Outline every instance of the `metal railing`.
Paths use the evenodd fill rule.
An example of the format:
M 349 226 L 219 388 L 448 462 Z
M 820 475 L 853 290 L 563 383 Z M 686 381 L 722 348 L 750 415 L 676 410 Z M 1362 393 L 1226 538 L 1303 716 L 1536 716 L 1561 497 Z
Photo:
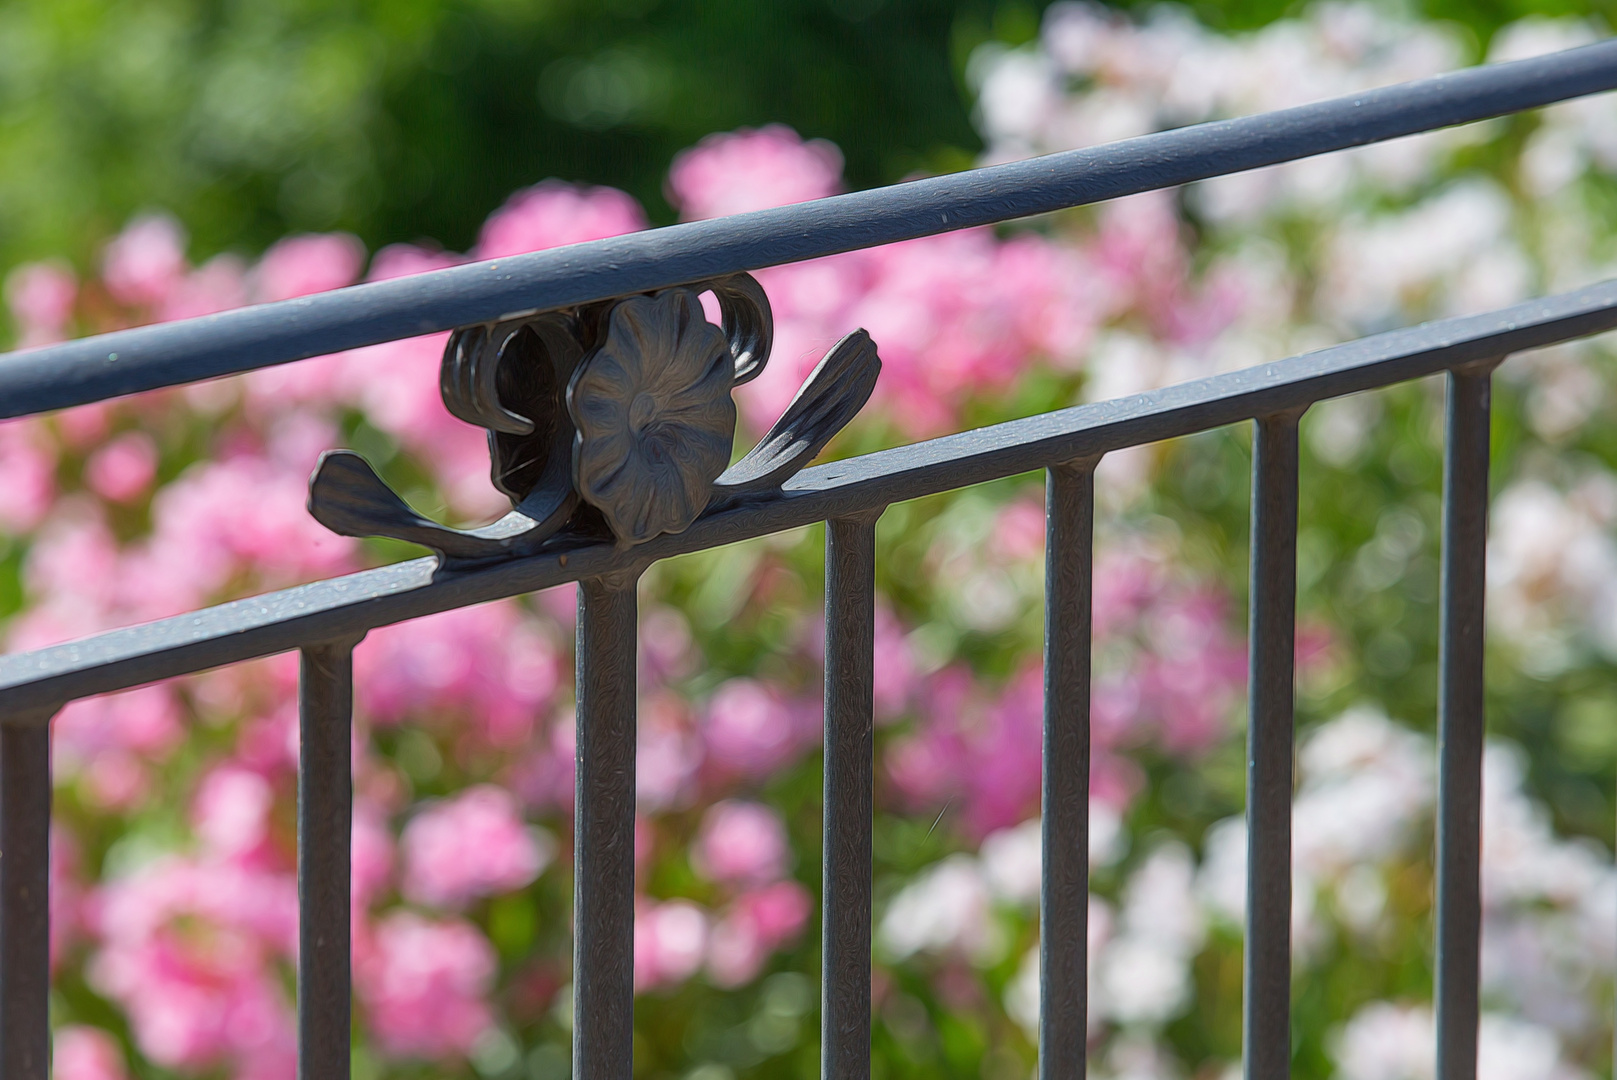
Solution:
M 636 579 L 653 561 L 826 520 L 826 583 L 822 1075 L 839 1080 L 869 1076 L 873 741 L 874 527 L 886 505 L 1042 468 L 1048 474 L 1040 1077 L 1082 1077 L 1085 1067 L 1091 576 L 1094 466 L 1107 452 L 1251 420 L 1254 424 L 1250 615 L 1249 836 L 1244 1018 L 1245 1075 L 1267 1080 L 1289 1074 L 1291 823 L 1299 416 L 1314 402 L 1446 371 L 1448 386 L 1441 609 L 1437 1000 L 1439 1078 L 1475 1077 L 1477 1045 L 1484 563 L 1491 369 L 1510 354 L 1617 327 L 1617 280 L 1484 315 L 1447 319 L 1132 397 L 1069 408 L 817 467 L 712 503 L 681 531 L 617 541 L 597 527 L 562 532 L 506 557 L 415 559 L 0 659 L 0 1078 L 42 1080 L 48 1075 L 50 719 L 67 701 L 295 649 L 301 650 L 298 845 L 300 940 L 298 959 L 299 1077 L 329 1079 L 349 1074 L 352 647 L 372 628 L 483 601 L 579 581 L 573 1075 L 581 1080 L 625 1080 L 632 1075 Z M 1268 115 L 1190 127 L 1105 146 L 803 204 L 466 266 L 0 357 L 0 417 L 17 417 L 439 330 L 528 323 L 549 313 L 680 286 L 701 287 L 751 269 L 1044 212 L 1499 115 L 1617 87 L 1617 40 L 1536 59 L 1489 66 Z

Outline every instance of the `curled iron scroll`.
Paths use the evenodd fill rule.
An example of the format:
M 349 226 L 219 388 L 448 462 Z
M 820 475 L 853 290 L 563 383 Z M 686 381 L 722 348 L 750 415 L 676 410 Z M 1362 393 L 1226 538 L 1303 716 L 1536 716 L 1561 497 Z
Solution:
M 774 338 L 768 295 L 751 275 L 736 276 L 456 331 L 446 345 L 439 378 L 442 397 L 452 415 L 488 430 L 493 484 L 512 501 L 512 511 L 489 526 L 463 531 L 416 514 L 356 453 L 339 450 L 323 454 L 310 483 L 309 510 L 324 525 L 343 535 L 392 537 L 430 547 L 446 567 L 530 555 L 549 543 L 609 535 L 625 548 L 687 527 L 701 515 L 774 491 L 813 459 L 869 399 L 881 367 L 874 343 L 862 329 L 839 340 L 808 378 L 785 413 L 751 452 L 727 468 L 737 420 L 731 391 L 764 371 Z M 706 320 L 699 297 L 710 291 L 718 302 L 723 330 Z

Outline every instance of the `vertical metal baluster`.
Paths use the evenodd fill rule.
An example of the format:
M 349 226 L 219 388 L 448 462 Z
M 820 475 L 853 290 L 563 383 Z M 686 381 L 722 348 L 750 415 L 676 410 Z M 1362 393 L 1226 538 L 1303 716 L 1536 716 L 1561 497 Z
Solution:
M 577 1080 L 631 1080 L 633 1061 L 633 920 L 637 669 L 637 574 L 623 574 L 580 582 L 577 633 L 577 706 L 574 886 L 574 973 L 573 1077 Z
M 352 642 L 310 644 L 301 649 L 299 692 L 300 745 L 297 830 L 298 836 L 299 949 L 298 966 L 298 1080 L 341 1080 L 349 1076 L 351 1055 L 350 905 L 352 804 Z
M 1248 869 L 1244 965 L 1243 1048 L 1246 1080 L 1277 1080 L 1289 1076 L 1291 967 L 1290 942 L 1296 563 L 1298 507 L 1298 424 L 1300 412 L 1257 418 L 1254 427 L 1251 516 L 1249 721 L 1247 801 Z
M 827 522 L 825 591 L 826 613 L 823 898 L 822 951 L 822 1076 L 828 1080 L 866 1080 L 870 1077 L 873 757 L 874 603 L 874 539 L 879 512 Z
M 1047 504 L 1044 721 L 1042 776 L 1043 872 L 1040 905 L 1040 997 L 1039 1080 L 1082 1080 L 1086 1073 L 1087 1011 L 1088 829 L 1094 467 L 1095 460 L 1053 466 L 1047 474 Z
M 49 844 L 51 793 L 49 713 L 40 713 L 0 725 L 0 1076 L 7 1080 L 47 1080 L 49 1055 Z
M 1437 967 L 1435 992 L 1438 1035 L 1437 1080 L 1474 1080 L 1477 1066 L 1478 996 L 1478 954 L 1480 946 L 1480 870 L 1482 761 L 1484 728 L 1483 671 L 1483 628 L 1490 424 L 1490 380 L 1492 364 L 1449 372 L 1443 513 L 1439 719 L 1439 804 L 1437 834 Z

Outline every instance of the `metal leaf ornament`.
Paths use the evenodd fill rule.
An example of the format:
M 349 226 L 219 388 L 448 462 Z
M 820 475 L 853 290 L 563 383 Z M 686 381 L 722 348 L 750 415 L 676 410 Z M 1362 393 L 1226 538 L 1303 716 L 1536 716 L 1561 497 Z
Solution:
M 768 359 L 774 328 L 766 294 L 750 274 L 457 331 L 450 337 L 441 368 L 441 393 L 451 414 L 488 429 L 493 483 L 512 500 L 513 511 L 491 525 L 467 530 L 446 527 L 412 510 L 359 455 L 341 449 L 323 454 L 310 483 L 309 509 L 316 519 L 343 536 L 388 536 L 430 547 L 445 569 L 534 554 L 546 548 L 611 538 L 623 548 L 686 529 L 701 516 L 773 492 L 805 466 L 869 399 L 881 367 L 874 343 L 862 329 L 842 339 L 817 366 L 780 420 L 750 453 L 728 468 L 737 420 L 731 390 L 761 373 Z M 711 291 L 719 302 L 723 330 L 705 319 L 699 296 Z

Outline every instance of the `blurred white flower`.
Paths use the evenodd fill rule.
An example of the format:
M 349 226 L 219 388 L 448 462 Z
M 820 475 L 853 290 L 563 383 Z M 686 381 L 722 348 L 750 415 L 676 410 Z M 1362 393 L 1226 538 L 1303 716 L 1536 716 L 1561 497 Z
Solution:
M 1036 817 L 1011 828 L 997 830 L 984 838 L 979 851 L 982 873 L 992 893 L 997 899 L 1016 904 L 1036 904 L 1039 898 L 1042 868 L 1042 821 Z M 1111 864 L 1121 852 L 1122 824 L 1118 810 L 1105 802 L 1091 800 L 1089 810 L 1089 861 L 1091 866 Z
M 1365 1006 L 1348 1022 L 1336 1038 L 1332 1053 L 1338 1068 L 1338 1080 L 1431 1080 L 1435 1075 L 1435 1026 L 1430 1010 L 1424 1006 L 1406 1007 L 1384 1002 L 1376 1002 Z
M 894 960 L 902 960 L 922 951 L 955 952 L 981 963 L 992 963 L 1003 950 L 1003 938 L 990 910 L 991 893 L 975 858 L 958 853 L 927 869 L 893 898 L 877 932 L 877 941 L 885 953 Z
M 1339 1080 L 1431 1080 L 1435 1075 L 1435 1024 L 1429 1007 L 1376 1002 L 1363 1007 L 1340 1032 L 1333 1048 Z M 1486 1013 L 1481 1017 L 1478 1035 L 1478 1080 L 1574 1080 L 1586 1075 L 1563 1060 L 1559 1041 L 1553 1031 L 1509 1017 Z
M 1038 902 L 1041 883 L 1042 857 L 1042 829 L 1040 819 L 1032 819 L 1014 827 L 995 831 L 985 838 L 979 850 L 983 873 L 990 889 L 997 898 L 1015 903 L 1029 904 Z
M 1189 851 L 1175 842 L 1158 847 L 1132 875 L 1124 889 L 1117 936 L 1105 945 L 1095 960 L 1093 1011 L 1121 1023 L 1159 1023 L 1178 1014 L 1188 1002 L 1191 989 L 1190 965 L 1204 938 L 1204 918 L 1192 889 L 1195 871 Z
M 1617 657 L 1617 545 L 1610 532 L 1617 521 L 1617 479 L 1603 471 L 1589 471 L 1564 493 L 1542 479 L 1517 480 L 1493 501 L 1487 567 L 1489 629 L 1524 651 L 1524 663 L 1537 674 L 1551 674 L 1571 663 L 1572 633 L 1581 628 L 1608 657 Z

